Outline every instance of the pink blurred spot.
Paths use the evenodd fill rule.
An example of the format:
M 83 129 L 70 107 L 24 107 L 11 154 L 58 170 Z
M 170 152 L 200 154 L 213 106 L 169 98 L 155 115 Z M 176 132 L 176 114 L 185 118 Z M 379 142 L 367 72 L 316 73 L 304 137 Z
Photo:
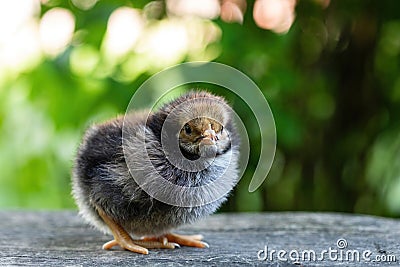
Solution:
M 277 33 L 285 33 L 289 30 L 291 26 L 294 21 L 295 15 L 295 8 L 296 0 L 257 0 L 254 5 L 253 14 L 254 19 L 257 25 L 261 28 L 271 30 Z
M 246 8 L 246 1 L 244 0 L 224 0 L 221 5 L 221 12 L 220 16 L 223 21 L 227 22 L 232 23 L 236 22 L 241 24 L 243 23 L 243 19 Z

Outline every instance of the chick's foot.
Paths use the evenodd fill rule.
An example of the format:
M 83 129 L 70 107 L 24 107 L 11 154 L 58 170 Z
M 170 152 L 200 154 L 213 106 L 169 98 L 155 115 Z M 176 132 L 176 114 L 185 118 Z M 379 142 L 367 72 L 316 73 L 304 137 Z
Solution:
M 163 243 L 167 242 L 170 243 L 185 246 L 203 248 L 208 247 L 210 246 L 206 243 L 202 241 L 203 237 L 202 235 L 182 235 L 170 233 L 164 235 L 160 237 L 145 237 L 141 240 L 146 241 L 159 241 Z
M 146 249 L 157 249 L 155 248 L 164 249 L 175 249 L 173 248 L 180 246 L 177 244 L 168 242 L 162 243 L 164 242 L 141 240 L 137 240 L 129 238 L 130 239 L 120 239 L 119 241 L 115 240 L 115 239 L 105 243 L 103 246 L 103 249 L 108 250 L 117 245 L 127 250 L 138 253 L 144 254 L 148 254 L 148 250 Z
M 161 248 L 172 249 L 179 245 L 172 243 L 168 242 L 164 242 L 149 240 L 136 240 L 132 239 L 128 232 L 121 226 L 109 217 L 103 210 L 98 208 L 98 213 L 103 220 L 109 227 L 113 234 L 114 240 L 107 242 L 103 245 L 103 249 L 107 250 L 117 245 L 127 250 L 137 253 L 144 254 L 148 254 L 148 248 Z

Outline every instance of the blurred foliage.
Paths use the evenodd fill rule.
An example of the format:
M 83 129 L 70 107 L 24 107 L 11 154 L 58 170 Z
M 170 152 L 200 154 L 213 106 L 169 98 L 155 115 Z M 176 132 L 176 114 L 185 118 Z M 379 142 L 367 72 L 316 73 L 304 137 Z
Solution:
M 227 96 L 246 123 L 253 150 L 247 172 L 222 210 L 227 211 L 303 210 L 356 212 L 388 216 L 400 216 L 400 17 L 400 1 L 376 0 L 332 1 L 325 9 L 315 1 L 297 1 L 295 22 L 287 34 L 280 35 L 261 29 L 254 24 L 251 13 L 253 3 L 249 1 L 243 24 L 228 24 L 217 19 L 212 20 L 166 16 L 163 2 L 133 1 L 83 1 L 95 3 L 93 7 L 83 10 L 74 6 L 75 1 L 41 1 L 37 21 L 50 10 L 59 7 L 69 10 L 75 19 L 74 34 L 70 44 L 56 56 L 39 51 L 18 66 L 2 67 L 0 77 L 0 208 L 70 208 L 75 206 L 70 195 L 70 173 L 75 151 L 87 126 L 124 112 L 134 91 L 151 75 L 173 64 L 194 60 L 214 60 L 234 67 L 251 77 L 262 90 L 275 116 L 278 140 L 276 157 L 271 171 L 262 187 L 252 194 L 247 191 L 252 171 L 256 167 L 259 147 L 259 130 L 247 106 L 232 95 Z M 106 44 L 107 22 L 111 14 L 122 5 L 138 9 L 146 18 L 144 29 L 134 49 L 122 54 L 109 55 Z M 172 30 L 154 45 L 149 40 L 158 33 L 160 26 Z M 193 32 L 185 41 L 185 46 L 180 46 L 179 31 Z M 33 46 L 29 43 L 21 43 L 26 50 Z M 223 90 L 215 89 L 219 94 L 226 94 Z

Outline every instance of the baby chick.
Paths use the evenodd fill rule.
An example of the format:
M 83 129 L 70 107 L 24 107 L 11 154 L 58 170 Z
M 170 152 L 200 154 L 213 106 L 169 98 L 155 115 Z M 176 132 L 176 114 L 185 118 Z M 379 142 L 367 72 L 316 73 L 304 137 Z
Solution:
M 180 245 L 203 248 L 208 246 L 202 239 L 202 235 L 177 235 L 170 231 L 181 225 L 191 223 L 212 213 L 226 200 L 227 196 L 238 180 L 239 139 L 232 120 L 232 112 L 224 99 L 204 91 L 192 91 L 161 107 L 158 111 L 152 112 L 147 111 L 128 113 L 125 117 L 121 117 L 93 126 L 88 129 L 78 150 L 73 171 L 73 195 L 80 210 L 80 214 L 91 224 L 106 233 L 111 233 L 114 239 L 104 244 L 102 249 L 109 249 L 116 245 L 136 253 L 148 254 L 148 248 L 174 248 Z M 164 181 L 183 190 L 177 191 L 167 191 L 163 185 Z M 155 197 L 161 191 L 167 199 L 178 199 L 177 203 Z M 212 189 L 196 190 L 204 186 Z

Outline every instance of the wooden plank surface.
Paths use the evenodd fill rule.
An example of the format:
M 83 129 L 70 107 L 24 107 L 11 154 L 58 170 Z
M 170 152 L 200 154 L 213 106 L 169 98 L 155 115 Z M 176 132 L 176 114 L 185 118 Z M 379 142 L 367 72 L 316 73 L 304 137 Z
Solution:
M 0 266 L 16 265 L 45 266 L 171 266 L 237 266 L 241 265 L 256 266 L 400 266 L 400 220 L 357 215 L 326 213 L 263 213 L 217 214 L 195 224 L 181 228 L 176 232 L 188 234 L 201 233 L 210 245 L 209 249 L 201 249 L 184 247 L 172 250 L 150 250 L 149 255 L 139 255 L 116 248 L 111 251 L 103 251 L 100 246 L 111 238 L 86 225 L 75 211 L 55 211 L 51 212 L 25 211 L 0 211 Z M 271 254 L 271 250 L 282 251 L 280 261 L 276 252 Z M 339 249 L 337 242 L 340 238 L 342 242 Z M 348 245 L 343 248 L 344 240 Z M 316 254 L 313 260 L 312 250 Z M 359 260 L 357 260 L 357 250 L 359 255 Z M 378 257 L 381 262 L 375 261 Z

